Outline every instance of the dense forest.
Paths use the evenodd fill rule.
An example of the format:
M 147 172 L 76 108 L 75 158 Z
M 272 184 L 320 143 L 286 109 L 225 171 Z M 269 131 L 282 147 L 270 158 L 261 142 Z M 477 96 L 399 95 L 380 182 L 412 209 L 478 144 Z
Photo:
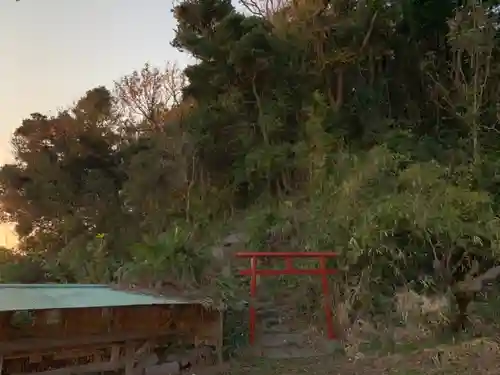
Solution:
M 494 279 L 500 252 L 500 124 L 500 71 L 499 14 L 495 1 L 461 0 L 294 0 L 290 3 L 242 1 L 245 11 L 239 12 L 229 0 L 185 0 L 173 9 L 178 24 L 172 45 L 192 57 L 195 63 L 182 70 L 170 63 L 164 70 L 148 66 L 121 79 L 113 88 L 91 88 L 77 103 L 52 117 L 36 112 L 27 117 L 12 135 L 15 161 L 0 170 L 0 195 L 4 221 L 15 222 L 20 242 L 17 254 L 2 252 L 1 281 L 36 282 L 46 281 L 111 283 L 132 280 L 148 283 L 160 281 L 185 285 L 223 284 L 211 261 L 211 247 L 230 233 L 245 232 L 247 249 L 338 251 L 339 278 L 347 285 L 359 284 L 390 293 L 398 284 L 422 289 L 448 287 L 481 274 Z

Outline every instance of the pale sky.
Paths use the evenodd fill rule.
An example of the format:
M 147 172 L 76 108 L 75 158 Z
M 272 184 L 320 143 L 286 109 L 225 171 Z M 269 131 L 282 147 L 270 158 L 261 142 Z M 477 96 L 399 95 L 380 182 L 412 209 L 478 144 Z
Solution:
M 83 95 L 87 90 L 99 85 L 110 85 L 122 76 L 142 67 L 147 62 L 161 67 L 169 60 L 185 65 L 189 59 L 169 45 L 174 35 L 175 22 L 171 12 L 172 0 L 20 0 L 0 0 L 0 164 L 10 160 L 10 137 L 14 129 L 19 126 L 22 119 L 34 112 L 47 113 L 69 105 Z

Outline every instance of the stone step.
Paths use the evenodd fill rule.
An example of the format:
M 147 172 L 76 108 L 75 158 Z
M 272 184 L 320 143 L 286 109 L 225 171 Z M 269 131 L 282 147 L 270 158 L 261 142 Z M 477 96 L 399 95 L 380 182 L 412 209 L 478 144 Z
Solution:
M 267 309 L 258 309 L 256 310 L 256 314 L 261 317 L 276 317 L 284 314 L 283 313 L 283 312 L 278 309 L 274 308 L 269 308 Z
M 300 358 L 304 358 L 328 355 L 334 354 L 342 350 L 342 344 L 338 341 L 329 341 L 327 342 L 317 343 L 314 345 L 305 343 L 301 345 L 288 344 L 279 346 L 272 346 L 268 347 L 261 345 L 255 347 L 255 355 L 262 357 L 277 359 Z
M 262 348 L 259 354 L 262 357 L 274 359 L 283 359 L 304 358 L 315 357 L 320 355 L 317 351 L 312 348 L 285 347 L 274 347 L 270 348 Z
M 264 334 L 290 334 L 294 332 L 295 331 L 291 328 L 285 325 L 276 325 L 274 326 L 261 328 L 261 332 Z
M 261 322 L 262 327 L 272 327 L 285 324 L 285 320 L 279 317 L 266 317 L 268 318 L 262 318 L 258 320 Z
M 305 339 L 303 334 L 297 333 L 265 333 L 260 336 L 259 340 L 260 346 L 267 348 L 272 347 L 291 346 L 289 345 L 296 346 L 301 346 L 305 344 Z

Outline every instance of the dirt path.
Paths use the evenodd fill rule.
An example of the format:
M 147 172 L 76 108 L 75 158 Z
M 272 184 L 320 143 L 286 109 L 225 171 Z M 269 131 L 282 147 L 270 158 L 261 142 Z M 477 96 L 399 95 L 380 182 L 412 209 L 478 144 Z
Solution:
M 427 375 L 431 374 L 448 375 L 467 375 L 475 373 L 485 375 L 500 374 L 500 344 L 494 339 L 478 339 L 454 345 L 444 345 L 430 349 L 416 350 L 412 352 L 394 354 L 380 357 L 376 356 L 369 356 L 356 360 L 331 356 L 302 359 L 272 360 L 268 359 L 255 359 L 251 361 L 241 361 L 232 363 L 227 375 L 338 375 L 377 375 L 381 374 L 398 375 Z

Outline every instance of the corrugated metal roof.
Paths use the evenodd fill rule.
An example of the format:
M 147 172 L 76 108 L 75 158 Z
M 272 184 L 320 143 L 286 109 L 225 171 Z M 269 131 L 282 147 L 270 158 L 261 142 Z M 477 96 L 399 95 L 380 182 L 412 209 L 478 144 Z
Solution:
M 73 284 L 0 284 L 0 311 L 31 310 L 77 308 L 155 305 L 191 304 L 198 302 L 177 298 L 170 298 L 162 296 L 155 296 L 120 290 L 117 290 L 105 285 Z

